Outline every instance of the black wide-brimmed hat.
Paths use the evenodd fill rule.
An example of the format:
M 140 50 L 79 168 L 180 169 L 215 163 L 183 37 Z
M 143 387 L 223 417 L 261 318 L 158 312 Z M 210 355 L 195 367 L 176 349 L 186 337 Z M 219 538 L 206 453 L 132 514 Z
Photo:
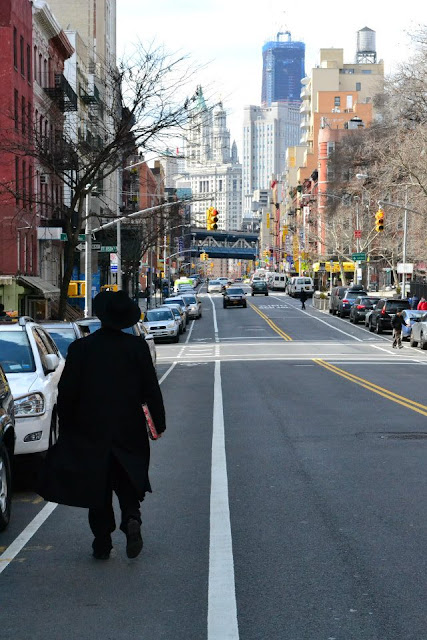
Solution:
M 140 320 L 141 315 L 141 311 L 138 305 L 130 299 L 126 292 L 122 291 L 114 292 L 106 291 L 98 294 L 94 299 L 93 304 L 94 312 L 101 321 L 104 326 L 119 330 L 130 327 Z

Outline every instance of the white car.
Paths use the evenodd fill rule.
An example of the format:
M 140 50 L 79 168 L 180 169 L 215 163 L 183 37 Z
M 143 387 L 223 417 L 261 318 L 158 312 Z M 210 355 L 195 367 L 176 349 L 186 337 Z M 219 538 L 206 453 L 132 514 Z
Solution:
M 141 335 L 145 340 L 149 348 L 151 357 L 154 367 L 156 367 L 157 357 L 156 347 L 153 336 L 147 330 L 142 322 L 138 322 L 137 325 Z
M 8 380 L 14 400 L 16 421 L 15 428 L 16 436 L 15 455 L 36 453 L 45 451 L 57 441 L 58 433 L 57 398 L 59 381 L 65 361 L 52 338 L 42 327 L 30 318 L 21 317 L 17 323 L 0 323 L 0 361 Z
M 225 284 L 219 280 L 210 280 L 207 288 L 208 292 L 208 293 L 212 293 L 217 292 L 221 293 L 223 289 L 225 286 Z
M 171 310 L 163 306 L 162 308 L 147 310 L 145 314 L 143 324 L 149 334 L 153 335 L 153 339 L 166 339 L 173 342 L 179 342 L 180 332 L 180 328 L 179 324 Z

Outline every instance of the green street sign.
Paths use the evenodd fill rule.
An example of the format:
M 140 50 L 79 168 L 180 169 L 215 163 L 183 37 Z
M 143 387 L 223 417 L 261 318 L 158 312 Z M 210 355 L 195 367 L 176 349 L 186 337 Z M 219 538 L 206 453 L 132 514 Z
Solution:
M 79 234 L 78 237 L 78 241 L 81 242 L 85 242 L 86 238 L 86 235 L 84 234 Z M 66 233 L 61 233 L 60 240 L 63 241 L 68 241 L 68 237 Z
M 117 253 L 117 246 L 101 246 L 100 252 L 105 253 Z
M 352 256 L 352 260 L 355 261 L 366 261 L 366 253 L 353 253 Z

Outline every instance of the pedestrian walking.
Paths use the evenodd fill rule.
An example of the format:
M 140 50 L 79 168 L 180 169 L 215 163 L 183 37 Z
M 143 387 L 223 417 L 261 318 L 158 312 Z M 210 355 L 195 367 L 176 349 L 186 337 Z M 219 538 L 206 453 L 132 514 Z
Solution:
M 307 301 L 307 295 L 304 289 L 301 289 L 300 295 L 301 305 L 301 309 L 304 310 L 306 309 L 305 304 L 306 299 Z
M 399 309 L 396 314 L 392 317 L 391 323 L 393 330 L 393 339 L 392 348 L 403 348 L 402 341 L 402 327 L 407 325 L 406 324 L 402 316 L 402 309 Z
M 423 310 L 427 311 L 427 302 L 425 298 L 423 297 L 422 296 L 417 306 L 418 311 L 419 310 Z
M 94 558 L 107 559 L 112 548 L 111 534 L 116 528 L 112 501 L 113 491 L 117 494 L 121 511 L 120 529 L 126 534 L 126 551 L 129 558 L 138 556 L 142 548 L 140 503 L 151 489 L 148 473 L 149 469 L 150 449 L 143 408 L 146 403 L 158 432 L 162 433 L 166 427 L 162 396 L 148 347 L 144 339 L 122 332 L 140 319 L 140 309 L 123 291 L 99 293 L 94 300 L 94 310 L 101 322 L 101 329 L 71 344 L 58 388 L 59 439 L 57 443 L 49 449 L 40 480 L 39 492 L 46 500 L 89 509 L 89 524 L 94 536 L 92 546 Z

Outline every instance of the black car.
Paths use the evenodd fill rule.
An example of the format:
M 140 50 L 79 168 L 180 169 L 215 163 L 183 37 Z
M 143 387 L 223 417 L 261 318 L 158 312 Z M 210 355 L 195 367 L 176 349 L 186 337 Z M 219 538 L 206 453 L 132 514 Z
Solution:
M 349 317 L 350 322 L 356 324 L 360 321 L 365 320 L 366 312 L 372 309 L 378 301 L 380 299 L 377 297 L 371 297 L 364 295 L 357 297 L 351 307 Z
M 252 290 L 251 295 L 253 296 L 256 294 L 262 294 L 266 296 L 269 296 L 268 291 L 267 282 L 264 280 L 256 280 L 252 282 L 251 286 Z
M 385 298 L 378 299 L 378 301 L 370 315 L 368 327 L 371 332 L 376 331 L 377 335 L 381 333 L 385 330 L 392 330 L 391 321 L 398 310 L 410 309 L 410 304 L 407 299 Z
M 337 287 L 333 289 L 330 304 L 329 313 L 337 314 L 342 318 L 349 315 L 352 306 L 358 296 L 366 296 L 368 295 L 361 285 L 353 285 L 353 286 L 344 288 L 342 287 Z
M 227 308 L 229 306 L 241 306 L 245 308 L 247 307 L 246 295 L 243 289 L 239 287 L 229 287 L 223 294 L 223 308 Z
M 0 532 L 8 526 L 11 514 L 12 492 L 12 463 L 15 446 L 15 431 L 14 404 L 10 388 L 5 374 L 0 364 Z

